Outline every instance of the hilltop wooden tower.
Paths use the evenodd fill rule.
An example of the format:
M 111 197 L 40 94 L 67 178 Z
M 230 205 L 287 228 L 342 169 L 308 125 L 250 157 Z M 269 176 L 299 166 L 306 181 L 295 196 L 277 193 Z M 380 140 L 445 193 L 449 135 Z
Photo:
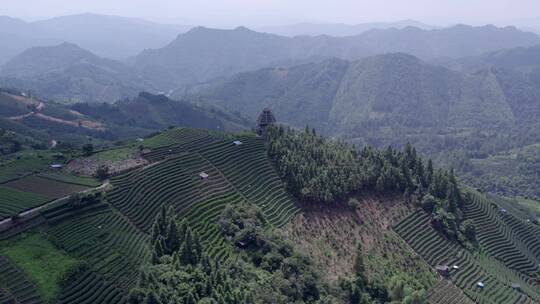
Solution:
M 259 115 L 258 119 L 257 120 L 257 126 L 256 131 L 259 136 L 263 136 L 266 134 L 267 128 L 270 125 L 274 124 L 276 121 L 275 117 L 269 107 L 267 107 L 263 109 L 263 110 Z

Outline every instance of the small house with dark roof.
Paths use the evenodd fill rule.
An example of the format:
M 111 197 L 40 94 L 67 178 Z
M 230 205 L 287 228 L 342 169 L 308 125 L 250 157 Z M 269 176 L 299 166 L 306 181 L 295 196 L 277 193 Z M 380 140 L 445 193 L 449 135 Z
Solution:
M 259 136 L 261 136 L 265 135 L 267 130 L 268 126 L 275 124 L 276 120 L 276 119 L 271 110 L 269 107 L 267 107 L 263 109 L 263 110 L 259 115 L 258 119 L 257 120 L 257 127 L 256 131 Z
M 446 265 L 437 265 L 435 268 L 437 272 L 438 273 L 443 276 L 448 276 L 449 274 L 449 267 Z

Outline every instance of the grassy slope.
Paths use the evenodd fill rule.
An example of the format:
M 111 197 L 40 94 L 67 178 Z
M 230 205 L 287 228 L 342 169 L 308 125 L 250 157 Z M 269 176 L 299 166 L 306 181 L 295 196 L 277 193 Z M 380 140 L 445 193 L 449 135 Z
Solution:
M 29 278 L 37 287 L 40 293 L 45 300 L 52 303 L 55 298 L 59 295 L 60 291 L 59 283 L 64 273 L 77 264 L 77 260 L 67 255 L 63 252 L 59 250 L 51 243 L 39 234 L 32 234 L 24 235 L 24 234 L 16 239 L 2 245 L 1 253 L 9 257 L 18 267 L 24 271 Z
M 403 275 L 410 284 L 418 289 L 428 289 L 435 284 L 436 280 L 428 265 L 420 259 L 416 255 L 392 230 L 391 226 L 409 213 L 409 209 L 399 197 L 385 197 L 367 194 L 357 196 L 361 206 L 355 211 L 342 207 L 319 206 L 314 208 L 309 208 L 301 215 L 295 218 L 285 229 L 283 235 L 299 246 L 302 251 L 312 258 L 318 268 L 323 275 L 325 281 L 336 288 L 340 279 L 350 276 L 353 269 L 358 243 L 362 244 L 364 258 L 370 280 L 386 282 L 394 275 Z

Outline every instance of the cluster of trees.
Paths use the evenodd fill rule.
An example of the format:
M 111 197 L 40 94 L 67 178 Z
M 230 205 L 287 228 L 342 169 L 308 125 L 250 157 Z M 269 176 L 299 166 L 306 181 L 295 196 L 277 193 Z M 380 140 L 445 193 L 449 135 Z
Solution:
M 233 270 L 227 265 L 221 265 L 204 253 L 196 233 L 191 230 L 185 221 L 179 224 L 172 208 L 167 209 L 163 207 L 152 228 L 152 253 L 150 263 L 141 269 L 140 279 L 137 287 L 130 291 L 129 303 L 146 303 L 150 304 L 167 303 L 189 304 L 202 303 L 215 303 L 219 304 L 232 303 L 251 303 L 249 296 L 242 284 L 233 278 Z
M 99 192 L 81 193 L 75 193 L 71 195 L 68 199 L 67 205 L 71 208 L 74 209 L 78 209 L 91 205 L 100 203 L 103 199 L 103 193 L 98 191 Z
M 381 303 L 404 304 L 422 304 L 427 303 L 424 290 L 416 290 L 407 284 L 406 280 L 398 275 L 392 277 L 385 285 L 380 282 L 368 280 L 364 263 L 361 245 L 359 246 L 355 263 L 353 277 L 347 280 L 341 281 L 341 287 L 348 293 L 349 299 L 351 304 L 370 304 Z
M 238 258 L 221 263 L 205 254 L 198 237 L 185 220 L 179 222 L 174 213 L 174 209 L 162 208 L 153 226 L 151 234 L 151 259 L 141 270 L 138 286 L 130 291 L 129 303 L 180 303 L 185 304 L 212 303 L 329 303 L 324 296 L 325 291 L 319 282 L 319 276 L 308 259 L 295 252 L 292 245 L 270 231 L 265 230 L 265 221 L 260 211 L 246 204 L 241 206 L 229 206 L 223 211 L 218 223 L 224 237 L 235 247 Z
M 242 277 L 247 282 L 251 282 L 251 291 L 253 303 L 330 303 L 332 297 L 326 293 L 326 288 L 320 281 L 320 276 L 316 271 L 311 261 L 306 257 L 297 252 L 292 245 L 274 232 L 266 229 L 265 220 L 260 210 L 248 204 L 243 204 L 239 206 L 228 206 L 222 213 L 218 223 L 222 232 L 232 245 L 236 246 L 239 257 L 234 267 L 242 270 Z
M 381 151 L 368 146 L 358 151 L 354 146 L 341 142 L 326 139 L 307 127 L 303 132 L 284 128 L 280 126 L 275 126 L 268 129 L 267 144 L 268 152 L 281 176 L 287 183 L 288 190 L 303 201 L 327 202 L 343 201 L 350 193 L 365 190 L 383 192 L 400 192 L 410 201 L 421 203 L 426 211 L 433 214 L 434 225 L 448 236 L 457 239 L 460 234 L 461 210 L 464 200 L 453 171 L 434 169 L 431 160 L 424 162 L 411 145 L 407 144 L 402 152 L 389 147 Z

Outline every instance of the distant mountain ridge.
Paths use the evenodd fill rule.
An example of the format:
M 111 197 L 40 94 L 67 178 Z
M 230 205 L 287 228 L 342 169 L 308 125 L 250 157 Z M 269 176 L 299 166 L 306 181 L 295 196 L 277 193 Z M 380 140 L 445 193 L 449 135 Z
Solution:
M 312 36 L 325 35 L 339 37 L 358 35 L 367 31 L 375 29 L 386 29 L 393 28 L 400 29 L 411 26 L 427 30 L 437 28 L 437 27 L 429 25 L 413 20 L 400 20 L 402 21 L 390 22 L 376 22 L 355 24 L 333 23 L 299 23 L 286 25 L 272 26 L 268 26 L 256 28 L 257 31 L 292 37 L 305 35 Z
M 230 76 L 236 73 L 266 67 L 290 66 L 308 62 L 314 62 L 333 57 L 350 60 L 354 60 L 379 54 L 398 52 L 407 53 L 426 60 L 444 57 L 455 58 L 478 55 L 491 51 L 520 46 L 529 46 L 540 44 L 540 39 L 537 35 L 520 31 L 513 27 L 499 28 L 492 26 L 475 27 L 459 25 L 450 28 L 429 30 L 415 28 L 371 30 L 359 35 L 343 37 L 315 36 L 284 37 L 272 34 L 255 32 L 244 27 L 239 27 L 233 30 L 220 30 L 197 27 L 184 34 L 179 35 L 177 39 L 161 49 L 146 50 L 130 60 L 131 64 L 149 77 L 153 84 L 166 91 L 191 83 L 201 82 L 217 77 Z
M 180 33 L 188 30 L 190 26 L 184 26 L 160 24 L 133 18 L 92 14 L 81 14 L 65 16 L 34 22 L 27 22 L 17 19 L 4 16 L 0 16 L 0 41 L 4 41 L 0 47 L 0 65 L 26 49 L 38 46 L 50 46 L 65 42 L 74 43 L 100 56 L 118 59 L 124 59 L 137 53 L 147 48 L 156 48 L 166 44 Z
M 0 84 L 5 87 L 13 87 L 32 91 L 37 94 L 56 101 L 67 102 L 113 102 L 128 97 L 134 97 L 142 90 L 148 90 L 152 88 L 137 71 L 118 61 L 102 58 L 72 43 L 63 43 L 58 45 L 49 47 L 36 47 L 28 49 L 12 59 L 0 69 Z
M 520 31 L 513 27 L 499 28 L 493 26 L 475 27 L 459 25 L 450 28 L 427 30 L 414 27 L 399 29 L 381 29 L 371 30 L 359 35 L 343 37 L 319 36 L 288 37 L 256 32 L 244 27 L 228 30 L 198 27 L 178 36 L 165 47 L 146 50 L 124 62 L 105 59 L 81 46 L 68 43 L 46 47 L 30 48 L 0 67 L 1 85 L 26 90 L 35 90 L 40 96 L 65 102 L 112 102 L 127 97 L 132 97 L 142 90 L 170 93 L 188 86 L 221 77 L 228 77 L 237 73 L 269 67 L 288 67 L 308 63 L 314 63 L 333 58 L 356 60 L 375 55 L 398 52 L 406 53 L 430 61 L 441 57 L 453 60 L 464 57 L 478 56 L 487 52 L 516 47 L 528 47 L 540 44 L 540 39 L 537 35 Z M 93 20 L 94 15 L 79 17 Z M 16 20 L 8 19 L 12 23 L 22 23 Z M 127 19 L 138 24 L 143 21 Z M 79 20 L 72 16 L 63 19 Z M 92 23 L 80 21 L 86 26 Z M 98 18 L 114 18 L 105 16 Z

